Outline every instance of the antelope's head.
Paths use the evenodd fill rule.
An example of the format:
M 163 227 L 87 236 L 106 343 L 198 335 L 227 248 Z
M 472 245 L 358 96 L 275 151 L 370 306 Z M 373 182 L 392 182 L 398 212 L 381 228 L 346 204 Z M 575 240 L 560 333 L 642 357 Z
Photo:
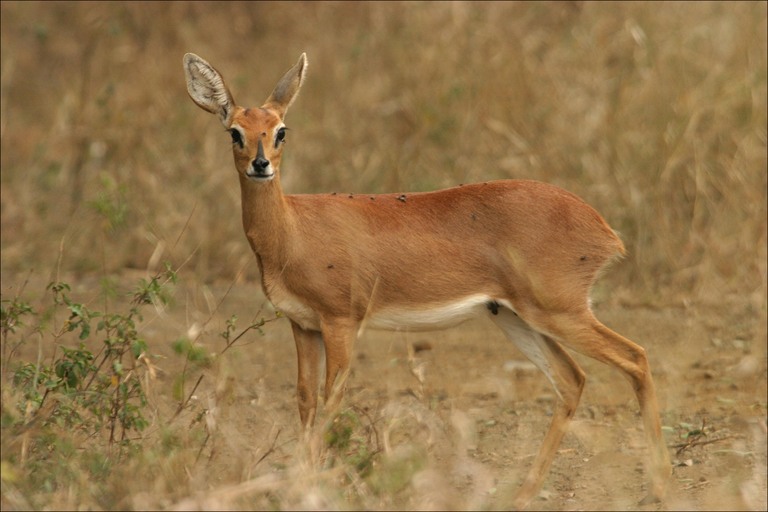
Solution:
M 240 175 L 253 182 L 269 182 L 278 175 L 287 129 L 283 121 L 286 111 L 295 99 L 304 79 L 307 67 L 306 54 L 302 54 L 296 64 L 282 77 L 265 103 L 260 108 L 244 108 L 236 104 L 220 73 L 207 62 L 195 54 L 186 53 L 183 60 L 188 92 L 193 101 L 201 108 L 216 115 L 231 135 L 236 169 Z

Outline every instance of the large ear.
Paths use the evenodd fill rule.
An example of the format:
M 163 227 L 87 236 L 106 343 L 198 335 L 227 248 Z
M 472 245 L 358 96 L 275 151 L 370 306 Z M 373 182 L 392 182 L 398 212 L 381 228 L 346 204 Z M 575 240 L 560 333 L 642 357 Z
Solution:
M 188 92 L 193 101 L 204 110 L 217 115 L 224 126 L 229 128 L 235 104 L 231 94 L 219 72 L 203 59 L 193 53 L 186 53 L 183 60 Z
M 265 106 L 276 110 L 282 118 L 285 113 L 296 97 L 305 77 L 308 64 L 306 53 L 302 53 L 298 61 L 280 80 L 270 96 L 265 102 Z

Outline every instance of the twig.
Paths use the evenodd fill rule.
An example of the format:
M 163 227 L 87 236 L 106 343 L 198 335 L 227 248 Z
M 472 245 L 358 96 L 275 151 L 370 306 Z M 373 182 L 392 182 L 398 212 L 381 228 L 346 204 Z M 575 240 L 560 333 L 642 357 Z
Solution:
M 181 412 L 189 403 L 196 390 L 205 375 L 203 374 L 199 376 L 199 377 L 195 385 L 184 402 L 179 405 L 171 421 L 175 420 L 176 418 Z
M 249 331 L 255 329 L 262 327 L 266 324 L 277 320 L 283 317 L 279 316 L 274 317 L 269 319 L 262 319 L 257 322 L 253 323 L 247 327 L 233 339 L 227 342 L 227 344 L 224 349 L 220 353 L 220 355 L 227 351 L 230 348 L 243 336 Z
M 368 418 L 369 423 L 374 434 L 376 441 L 376 453 L 382 452 L 378 430 L 375 425 L 376 423 L 367 411 L 355 405 L 352 405 L 352 409 L 363 415 Z
M 212 311 L 211 311 L 209 316 L 203 324 L 199 332 L 193 341 L 197 341 L 202 335 L 205 330 L 206 326 L 212 321 L 219 308 L 231 291 L 235 283 L 245 269 L 245 265 L 243 265 L 229 285 L 229 286 Z
M 198 452 L 195 460 L 195 464 L 197 463 L 205 446 L 211 435 L 210 432 L 207 432 L 206 437 L 203 442 Z
M 3 354 L 2 367 L 2 377 L 5 378 L 7 368 L 10 358 L 14 357 L 17 350 L 24 340 L 23 336 L 10 350 L 8 347 L 9 346 L 8 339 L 8 333 L 11 332 L 12 326 L 9 325 L 7 329 L 4 325 L 2 331 L 2 342 L 3 346 L 2 350 Z M 15 295 L 13 301 L 14 303 L 18 303 L 21 296 L 28 283 L 33 271 L 30 269 L 23 283 Z
M 708 481 L 701 481 L 693 483 L 691 483 L 681 489 L 683 490 L 690 490 L 706 486 L 711 482 Z
M 725 436 L 720 438 L 703 441 L 699 441 L 698 439 L 693 439 L 695 440 L 689 442 L 673 445 L 673 448 L 677 448 L 676 455 L 680 455 L 682 453 L 686 450 L 698 446 L 702 446 L 725 440 L 730 438 L 733 436 Z
M 182 229 L 172 247 L 171 250 L 175 249 L 183 235 L 186 231 L 189 225 L 197 206 L 197 202 L 195 202 L 190 212 Z
M 255 468 L 260 462 L 261 462 L 269 455 L 274 452 L 277 439 L 282 430 L 283 429 L 279 428 L 274 438 L 270 447 L 258 460 L 254 465 Z

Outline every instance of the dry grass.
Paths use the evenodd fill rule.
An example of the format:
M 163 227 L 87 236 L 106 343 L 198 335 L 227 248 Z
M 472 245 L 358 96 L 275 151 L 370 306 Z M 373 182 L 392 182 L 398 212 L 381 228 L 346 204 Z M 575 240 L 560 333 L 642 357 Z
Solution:
M 621 234 L 631 254 L 595 292 L 600 299 L 656 306 L 735 303 L 765 324 L 767 265 L 767 21 L 766 2 L 664 3 L 283 3 L 56 3 L 4 2 L 0 5 L 0 182 L 3 297 L 33 269 L 43 282 L 56 273 L 79 284 L 170 261 L 193 291 L 179 299 L 184 321 L 163 328 L 182 333 L 214 309 L 205 283 L 254 281 L 258 273 L 240 225 L 239 194 L 226 133 L 186 97 L 181 56 L 191 50 L 212 62 L 228 80 L 238 103 L 257 106 L 303 50 L 309 57 L 308 79 L 287 120 L 292 132 L 283 165 L 284 186 L 289 192 L 427 190 L 466 182 L 505 178 L 531 178 L 556 183 L 586 198 Z M 436 496 L 431 489 L 449 485 L 431 467 L 435 454 L 389 451 L 382 463 L 388 473 L 401 474 L 413 484 L 405 496 L 395 481 L 359 480 L 347 460 L 322 470 L 309 469 L 298 454 L 277 477 L 252 468 L 269 443 L 246 461 L 217 462 L 222 484 L 209 496 L 195 493 L 210 483 L 194 463 L 206 431 L 189 416 L 148 436 L 143 455 L 115 468 L 105 481 L 90 483 L 94 468 L 83 458 L 67 472 L 67 487 L 35 492 L 4 478 L 3 507 L 104 508 L 274 507 L 278 508 L 395 507 L 472 508 L 489 504 L 477 497 L 486 474 L 469 463 L 466 492 Z M 380 434 L 402 421 L 415 421 L 429 436 L 441 430 L 411 409 L 377 429 Z M 229 432 L 218 435 L 224 452 L 241 442 Z M 222 390 L 232 369 L 225 365 L 213 374 Z M 173 409 L 172 398 L 159 396 L 158 415 Z M 465 443 L 459 427 L 446 444 Z M 3 448 L 19 448 L 4 430 Z M 287 461 L 294 451 L 288 446 L 277 452 Z M 268 424 L 258 431 L 271 441 L 273 432 Z M 221 403 L 222 415 L 237 414 Z
M 310 78 L 288 120 L 293 130 L 283 172 L 287 188 L 293 192 L 423 190 L 465 182 L 518 176 L 555 182 L 585 197 L 621 232 L 632 254 L 617 280 L 646 291 L 649 301 L 707 298 L 728 291 L 749 294 L 766 290 L 766 3 L 671 4 L 653 7 L 640 3 L 577 3 L 549 4 L 220 4 L 2 4 L 2 243 L 4 272 L 53 268 L 62 236 L 66 239 L 65 268 L 83 272 L 112 271 L 126 266 L 143 269 L 159 243 L 165 243 L 165 256 L 178 264 L 191 256 L 189 267 L 199 279 L 232 278 L 244 265 L 249 279 L 256 273 L 239 224 L 239 196 L 226 137 L 214 120 L 200 113 L 186 96 L 180 62 L 184 51 L 194 51 L 215 63 L 230 81 L 238 102 L 256 106 L 301 51 L 309 52 Z

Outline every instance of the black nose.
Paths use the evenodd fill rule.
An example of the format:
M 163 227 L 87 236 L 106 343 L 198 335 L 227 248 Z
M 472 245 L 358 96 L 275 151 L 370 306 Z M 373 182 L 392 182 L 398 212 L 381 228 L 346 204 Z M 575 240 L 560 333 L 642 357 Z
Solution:
M 266 158 L 259 156 L 253 162 L 253 168 L 257 171 L 261 171 L 266 170 L 270 163 Z

